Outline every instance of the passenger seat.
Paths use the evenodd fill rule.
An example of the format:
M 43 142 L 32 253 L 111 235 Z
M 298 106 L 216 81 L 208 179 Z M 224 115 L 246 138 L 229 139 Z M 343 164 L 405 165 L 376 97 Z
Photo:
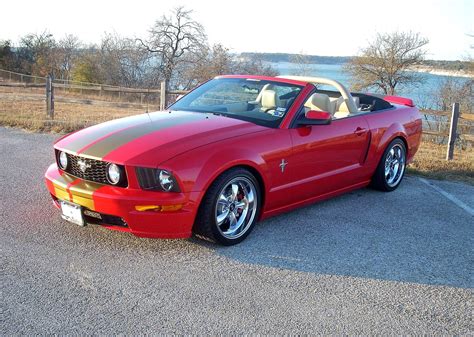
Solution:
M 304 105 L 307 110 L 323 111 L 328 112 L 332 115 L 333 114 L 334 114 L 335 109 L 335 105 L 331 103 L 329 96 L 325 94 L 315 93 L 310 96 L 310 97 L 306 102 Z
M 346 100 L 341 96 L 337 99 L 336 104 L 336 111 L 334 114 L 334 118 L 342 118 L 346 117 L 350 115 L 349 109 L 347 105 Z M 360 106 L 360 98 L 358 97 L 353 97 L 354 102 L 357 108 L 358 110 Z

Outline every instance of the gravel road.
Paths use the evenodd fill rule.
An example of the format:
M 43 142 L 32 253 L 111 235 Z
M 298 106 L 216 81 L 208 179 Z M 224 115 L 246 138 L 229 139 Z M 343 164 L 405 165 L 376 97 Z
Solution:
M 53 207 L 42 178 L 47 167 L 53 160 L 52 142 L 57 136 L 0 128 L 0 226 L 1 274 L 0 334 L 154 334 L 158 333 L 233 334 L 265 333 L 270 334 L 296 333 L 345 334 L 473 334 L 474 242 L 474 187 L 454 182 L 423 181 L 416 177 L 407 177 L 396 192 L 384 193 L 365 189 L 261 222 L 245 242 L 233 247 L 220 247 L 196 240 L 162 240 L 142 239 L 96 226 L 79 227 L 61 220 L 57 210 Z

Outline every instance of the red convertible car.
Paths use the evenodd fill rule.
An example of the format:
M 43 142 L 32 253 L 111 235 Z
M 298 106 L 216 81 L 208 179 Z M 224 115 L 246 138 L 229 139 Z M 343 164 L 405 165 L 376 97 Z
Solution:
M 226 245 L 236 244 L 246 238 L 258 220 L 368 185 L 383 191 L 392 191 L 398 187 L 403 177 L 406 165 L 414 156 L 420 143 L 422 127 L 419 113 L 409 98 L 351 93 L 339 82 L 323 78 L 300 77 L 219 76 L 199 86 L 163 111 L 128 117 L 93 126 L 65 136 L 55 143 L 56 162 L 46 172 L 46 183 L 54 202 L 66 220 L 80 225 L 94 223 L 142 237 L 163 238 L 187 238 L 193 234 Z

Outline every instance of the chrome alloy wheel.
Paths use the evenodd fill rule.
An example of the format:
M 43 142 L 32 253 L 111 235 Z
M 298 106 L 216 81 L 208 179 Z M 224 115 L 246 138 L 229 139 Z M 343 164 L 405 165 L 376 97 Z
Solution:
M 405 149 L 399 144 L 394 144 L 393 146 L 387 154 L 385 161 L 385 179 L 388 186 L 393 187 L 397 185 L 400 181 L 402 179 L 405 168 Z
M 243 235 L 249 228 L 255 217 L 257 209 L 257 193 L 253 182 L 245 177 L 235 177 L 226 184 L 220 192 L 216 203 L 215 212 L 215 218 L 218 230 L 226 239 L 236 239 Z

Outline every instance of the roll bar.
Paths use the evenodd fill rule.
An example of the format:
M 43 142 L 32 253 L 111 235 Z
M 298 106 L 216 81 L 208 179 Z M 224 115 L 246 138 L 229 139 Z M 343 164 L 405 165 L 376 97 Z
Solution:
M 358 111 L 357 107 L 354 101 L 352 96 L 347 88 L 342 84 L 338 81 L 326 78 L 306 76 L 294 76 L 277 76 L 278 78 L 282 78 L 302 81 L 303 82 L 307 82 L 315 84 L 321 84 L 330 85 L 336 88 L 344 99 L 350 113 L 357 113 Z

